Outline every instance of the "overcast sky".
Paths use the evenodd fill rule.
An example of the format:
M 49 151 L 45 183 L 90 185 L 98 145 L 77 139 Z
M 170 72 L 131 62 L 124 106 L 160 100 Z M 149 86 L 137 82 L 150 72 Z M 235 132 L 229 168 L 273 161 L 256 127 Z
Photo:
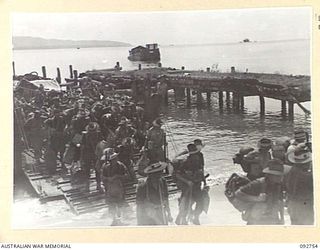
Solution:
M 30 14 L 24 13 L 14 13 L 12 16 L 12 30 L 14 36 L 31 36 L 47 38 L 82 40 L 110 40 L 126 42 L 133 44 L 144 44 L 150 42 L 156 42 L 160 44 L 195 44 L 229 42 L 237 42 L 246 38 L 258 41 L 276 40 L 297 39 L 310 39 L 311 9 L 307 7 L 300 8 L 274 8 L 234 10 L 198 11 L 165 12 L 99 13 L 34 13 Z

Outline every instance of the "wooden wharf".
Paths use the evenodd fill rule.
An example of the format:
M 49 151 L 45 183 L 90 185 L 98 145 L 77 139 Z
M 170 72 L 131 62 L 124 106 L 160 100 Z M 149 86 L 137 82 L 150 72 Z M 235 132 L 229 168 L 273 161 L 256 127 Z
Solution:
M 78 215 L 86 213 L 90 213 L 101 209 L 108 208 L 105 197 L 106 197 L 106 193 L 96 190 L 96 182 L 94 173 L 91 173 L 90 180 L 89 189 L 85 189 L 85 183 L 74 183 L 71 175 L 62 171 L 60 164 L 57 165 L 56 174 L 49 173 L 44 163 L 35 167 L 33 157 L 33 151 L 25 151 L 23 154 L 24 162 L 22 170 L 27 180 L 41 203 L 46 203 L 52 201 L 64 199 L 74 214 Z M 125 199 L 127 203 L 134 203 L 136 198 L 136 188 L 139 181 L 142 181 L 142 177 L 137 174 L 137 167 L 135 167 L 135 172 L 137 177 L 137 181 L 129 181 L 125 182 Z M 166 179 L 168 186 L 169 197 L 179 192 L 179 191 L 171 175 L 166 174 L 164 177 Z M 136 161 L 139 155 L 136 155 Z
M 83 73 L 95 80 L 100 81 L 111 82 L 121 88 L 133 88 L 137 81 L 144 81 L 146 90 L 154 87 L 156 83 L 166 83 L 166 91 L 171 89 L 185 97 L 187 106 L 191 106 L 191 95 L 196 93 L 197 97 L 197 104 L 201 104 L 203 99 L 202 93 L 206 93 L 207 103 L 210 105 L 212 93 L 218 93 L 219 104 L 219 108 L 222 109 L 224 105 L 224 100 L 231 102 L 234 110 L 239 111 L 245 107 L 244 97 L 253 96 L 258 96 L 260 103 L 260 112 L 263 116 L 265 112 L 265 98 L 271 98 L 281 101 L 281 110 L 283 115 L 287 115 L 287 108 L 289 119 L 294 119 L 294 104 L 296 104 L 308 114 L 311 113 L 301 105 L 302 102 L 306 102 L 311 100 L 311 91 L 310 76 L 300 75 L 287 75 L 275 74 L 238 72 L 232 67 L 230 73 L 225 73 L 206 71 L 194 71 L 182 69 L 177 69 L 157 67 L 158 68 L 149 68 L 125 71 L 95 70 Z M 167 93 L 165 93 L 164 98 L 167 103 Z
M 219 107 L 222 111 L 225 100 L 227 107 L 231 107 L 236 112 L 243 110 L 245 106 L 245 97 L 252 96 L 258 96 L 260 104 L 260 113 L 263 117 L 265 113 L 265 98 L 272 98 L 280 101 L 281 105 L 281 112 L 282 116 L 288 116 L 290 120 L 294 120 L 294 107 L 296 103 L 308 116 L 311 112 L 305 108 L 301 103 L 311 101 L 311 81 L 310 76 L 304 75 L 292 75 L 261 73 L 245 72 L 237 72 L 233 65 L 228 73 L 213 71 L 209 68 L 197 71 L 193 70 L 188 70 L 183 66 L 179 69 L 167 67 L 163 67 L 160 62 L 157 67 L 147 68 L 143 68 L 141 64 L 138 65 L 138 69 L 123 71 L 118 61 L 114 68 L 87 71 L 79 74 L 78 70 L 74 70 L 73 66 L 69 65 L 69 78 L 65 78 L 68 83 L 73 83 L 77 84 L 81 81 L 82 77 L 87 76 L 96 81 L 106 84 L 111 83 L 115 85 L 117 89 L 131 89 L 133 94 L 138 82 L 143 82 L 144 86 L 144 91 L 150 95 L 152 87 L 153 89 L 157 83 L 165 83 L 166 87 L 166 93 L 162 96 L 166 105 L 168 102 L 168 91 L 172 89 L 186 100 L 187 107 L 191 107 L 191 96 L 196 93 L 197 99 L 197 104 L 201 105 L 203 101 L 203 94 L 206 94 L 207 104 L 210 105 L 211 101 L 212 93 L 217 93 L 219 102 Z M 58 67 L 56 79 L 62 86 L 67 84 L 62 82 L 60 70 Z M 43 78 L 47 78 L 46 67 L 41 67 Z M 13 61 L 13 75 L 15 80 L 15 65 Z

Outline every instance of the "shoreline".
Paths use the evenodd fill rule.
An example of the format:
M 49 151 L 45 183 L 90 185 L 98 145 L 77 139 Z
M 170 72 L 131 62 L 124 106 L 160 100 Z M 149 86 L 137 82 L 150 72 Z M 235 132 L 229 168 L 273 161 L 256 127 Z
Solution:
M 96 212 L 80 215 L 75 215 L 68 209 L 64 209 L 63 205 L 68 208 L 67 204 L 64 200 L 48 203 L 48 206 L 53 205 L 61 205 L 60 213 L 56 212 L 53 219 L 50 215 L 50 207 L 45 208 L 46 205 L 41 205 L 46 211 L 34 211 L 34 207 L 37 202 L 34 198 L 30 203 L 32 211 L 27 211 L 23 212 L 17 205 L 24 202 L 26 200 L 14 201 L 13 208 L 13 216 L 12 227 L 15 229 L 38 229 L 73 228 L 115 228 L 110 226 L 111 220 L 108 215 L 108 209 L 104 208 Z M 201 226 L 241 226 L 246 224 L 241 218 L 241 215 L 228 201 L 224 194 L 224 185 L 220 184 L 210 187 L 210 204 L 208 214 L 202 213 L 200 217 Z M 126 227 L 142 227 L 136 225 L 135 208 L 135 204 L 130 202 L 130 208 L 127 216 L 124 216 L 123 221 L 127 224 Z M 178 198 L 180 193 L 168 197 L 173 218 L 175 219 L 178 213 Z M 25 213 L 30 212 L 33 213 L 26 218 Z M 38 215 L 41 214 L 41 218 L 34 218 Z M 169 224 L 169 226 L 178 226 L 173 224 Z M 61 216 L 57 217 L 57 213 Z M 191 223 L 189 226 L 194 226 Z

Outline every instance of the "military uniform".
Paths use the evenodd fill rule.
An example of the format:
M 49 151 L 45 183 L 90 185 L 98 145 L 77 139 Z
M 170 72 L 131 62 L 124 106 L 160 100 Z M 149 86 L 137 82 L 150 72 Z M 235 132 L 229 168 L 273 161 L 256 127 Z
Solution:
M 263 177 L 255 180 L 240 188 L 240 191 L 248 195 L 254 196 L 258 196 L 262 193 L 267 193 L 267 199 L 265 202 L 255 203 L 247 210 L 245 212 L 242 217 L 247 223 L 249 225 L 263 225 L 282 224 L 281 213 L 283 206 L 281 191 L 281 186 L 277 186 L 273 184 L 273 185 L 268 187 L 268 184 L 265 177 Z M 277 197 L 277 199 L 273 199 L 273 195 Z M 275 192 L 269 192 L 273 190 Z
M 169 221 L 172 221 L 172 218 L 169 205 L 168 194 L 168 189 L 166 181 L 162 176 L 163 170 L 168 166 L 164 163 L 159 162 L 150 165 L 143 170 L 144 175 L 148 175 L 146 181 L 140 182 L 137 189 L 136 201 L 137 205 L 137 221 L 138 225 L 167 225 Z
M 177 182 L 178 187 L 182 190 L 181 195 L 179 201 L 179 213 L 176 220 L 176 224 L 187 224 L 187 219 L 186 217 L 191 215 L 191 208 L 193 203 L 197 203 L 195 209 L 193 212 L 194 218 L 198 225 L 199 216 L 203 210 L 201 183 L 204 179 L 203 168 L 203 155 L 199 152 L 189 155 L 185 161 L 181 164 L 180 168 L 176 170 Z M 192 183 L 192 186 L 191 186 L 185 182 L 188 181 Z
M 124 126 L 120 126 L 116 129 L 115 133 L 116 137 L 116 141 L 118 145 L 122 144 L 123 140 L 126 138 L 133 136 L 134 132 L 134 130 L 130 127 L 126 125 Z
M 106 202 L 109 206 L 109 212 L 113 217 L 113 221 L 112 225 L 116 225 L 119 224 L 119 219 L 121 215 L 121 209 L 126 206 L 124 182 L 128 175 L 124 164 L 118 161 L 112 162 L 107 162 L 103 164 L 102 171 L 102 179 L 105 187 L 106 193 Z
M 63 162 L 63 157 L 65 150 L 65 142 L 66 144 L 65 138 L 64 131 L 66 124 L 64 117 L 61 115 L 56 115 L 52 118 L 50 118 L 45 121 L 45 123 L 49 128 L 50 133 L 49 131 L 50 136 L 49 139 L 49 148 L 47 151 L 46 160 L 51 162 L 46 164 L 51 166 L 50 168 L 54 173 L 55 171 L 55 164 L 56 166 L 55 160 L 57 156 L 58 152 L 59 153 L 61 162 Z
M 314 201 L 313 192 L 314 194 L 313 185 L 312 156 L 312 155 L 308 146 L 305 142 L 301 144 L 298 144 L 294 151 L 291 152 L 287 155 L 289 163 L 293 165 L 285 179 L 286 186 L 286 190 L 288 195 L 288 211 L 291 220 L 291 224 L 296 225 L 312 225 L 314 222 Z
M 81 141 L 82 131 L 85 131 L 86 126 L 88 125 L 90 121 L 89 117 L 84 117 L 74 117 L 71 122 L 71 137 L 72 139 L 70 143 L 70 146 L 73 147 L 74 151 L 73 161 L 78 161 L 80 160 L 81 152 L 80 148 L 76 146 L 78 145 L 75 144 L 80 144 Z
M 263 169 L 263 173 L 265 176 L 252 181 L 245 185 L 239 188 L 235 193 L 235 197 L 240 200 L 247 203 L 248 207 L 242 215 L 242 219 L 246 221 L 248 225 L 265 225 L 284 224 L 284 214 L 283 191 L 283 183 L 284 169 L 283 162 L 278 159 L 273 159 L 267 162 L 266 169 Z
M 148 156 L 150 160 L 150 163 L 152 163 L 160 161 L 165 161 L 164 156 L 164 151 L 163 149 L 165 133 L 164 130 L 159 127 L 155 126 L 152 126 L 147 132 L 146 140 L 146 144 L 148 149 Z
M 271 154 L 267 151 L 252 151 L 244 157 L 241 163 L 242 168 L 247 174 L 247 176 L 250 180 L 254 180 L 263 177 L 263 170 L 266 166 L 267 162 L 271 159 Z
M 165 214 L 164 217 L 163 208 L 164 210 L 163 204 L 160 203 L 162 198 L 168 205 L 168 191 L 167 184 L 165 179 L 161 178 L 157 186 L 155 187 L 148 178 L 144 183 L 139 184 L 137 190 L 136 203 L 137 201 L 137 221 L 138 225 L 168 225 L 168 220 Z M 160 198 L 160 191 L 162 196 L 160 200 Z
M 102 140 L 101 132 L 96 129 L 95 131 L 89 131 L 83 132 L 83 136 L 81 146 L 81 166 L 84 171 L 85 175 L 89 182 L 90 175 L 90 171 L 92 168 L 95 169 L 96 180 L 98 190 L 100 187 L 100 181 L 101 183 L 100 175 L 100 171 L 97 171 L 96 166 L 97 159 L 96 156 L 96 148 L 97 144 Z
M 30 145 L 34 150 L 34 155 L 37 162 L 39 163 L 42 155 L 41 149 L 42 151 L 42 146 L 44 137 L 42 131 L 43 133 L 42 121 L 40 117 L 34 117 L 27 120 L 24 126 L 24 128 L 27 134 L 28 140 L 29 138 Z

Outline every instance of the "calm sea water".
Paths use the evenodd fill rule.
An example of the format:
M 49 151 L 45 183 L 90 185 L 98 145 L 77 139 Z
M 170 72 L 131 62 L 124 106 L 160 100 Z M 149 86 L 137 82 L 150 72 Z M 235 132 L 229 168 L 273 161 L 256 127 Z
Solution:
M 164 67 L 174 67 L 179 68 L 184 65 L 186 69 L 206 69 L 214 64 L 218 64 L 218 69 L 222 71 L 229 71 L 231 66 L 235 66 L 237 70 L 244 71 L 247 69 L 251 72 L 264 72 L 273 73 L 277 72 L 285 74 L 310 74 L 310 40 L 296 40 L 298 41 L 276 42 L 238 43 L 231 44 L 192 46 L 160 46 L 161 58 L 161 62 Z M 114 67 L 117 61 L 119 61 L 124 70 L 138 68 L 138 63 L 129 61 L 127 58 L 130 47 L 115 47 L 113 48 L 97 48 L 63 49 L 31 50 L 15 50 L 13 53 L 13 60 L 15 61 L 17 74 L 24 74 L 33 71 L 41 72 L 41 66 L 46 66 L 48 76 L 55 77 L 57 67 L 61 68 L 62 77 L 69 77 L 69 72 L 68 67 L 71 65 L 80 72 L 93 69 L 101 69 Z M 153 65 L 142 65 L 146 67 Z
M 259 112 L 259 99 L 255 97 L 246 97 L 244 113 L 235 114 L 224 106 L 223 112 L 219 112 L 218 97 L 213 94 L 210 107 L 199 108 L 195 104 L 190 108 L 186 108 L 184 101 L 175 103 L 172 96 L 169 106 L 164 112 L 168 126 L 172 135 L 169 139 L 169 153 L 172 158 L 175 153 L 172 140 L 179 150 L 184 150 L 187 144 L 198 137 L 207 144 L 203 150 L 207 172 L 211 173 L 212 182 L 224 180 L 233 172 L 238 172 L 240 167 L 232 164 L 232 156 L 238 151 L 241 146 L 247 145 L 256 146 L 258 140 L 263 137 L 274 139 L 281 136 L 292 136 L 295 127 L 303 127 L 311 133 L 311 119 L 304 114 L 299 107 L 295 106 L 295 118 L 293 122 L 281 117 L 281 105 L 280 101 L 266 98 L 266 115 L 261 119 Z M 161 53 L 161 62 L 164 67 L 174 67 L 179 68 L 184 65 L 188 69 L 204 69 L 218 63 L 219 71 L 229 71 L 230 67 L 234 66 L 241 71 L 275 73 L 301 75 L 299 74 L 310 75 L 310 52 L 309 41 L 305 40 L 298 41 L 276 42 L 195 46 L 166 46 L 160 47 Z M 137 69 L 137 63 L 129 62 L 127 58 L 129 48 L 116 48 L 65 49 L 51 50 L 36 50 L 14 51 L 13 56 L 16 66 L 16 74 L 22 74 L 33 71 L 41 72 L 41 66 L 45 65 L 47 69 L 47 76 L 56 77 L 56 67 L 60 67 L 63 77 L 68 77 L 68 65 L 72 64 L 74 68 L 81 72 L 92 69 L 100 69 L 113 67 L 118 60 L 124 69 Z M 51 214 L 70 217 L 70 212 L 67 207 L 63 207 L 63 202 L 56 203 L 52 202 L 44 206 L 37 205 L 38 209 L 43 212 L 42 220 Z M 17 211 L 35 206 L 36 200 L 27 199 L 15 203 Z M 303 104 L 306 108 L 311 109 L 309 102 Z M 155 65 L 143 65 L 143 67 L 153 66 Z

